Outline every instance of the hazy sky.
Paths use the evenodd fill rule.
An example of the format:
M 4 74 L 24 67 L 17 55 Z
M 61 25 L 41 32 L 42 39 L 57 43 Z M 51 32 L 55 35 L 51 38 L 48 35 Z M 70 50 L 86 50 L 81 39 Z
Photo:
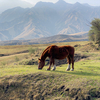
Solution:
M 45 2 L 50 2 L 55 3 L 60 0 L 0 0 L 0 14 L 4 11 L 8 9 L 20 6 L 20 7 L 25 8 L 30 7 L 30 8 L 34 6 L 36 3 L 40 1 Z M 65 2 L 73 4 L 77 2 L 82 3 L 80 4 L 87 3 L 92 6 L 100 6 L 100 0 L 64 0 Z M 24 2 L 25 1 L 27 2 Z
M 88 3 L 89 5 L 96 6 L 100 6 L 100 0 L 63 0 L 66 1 L 68 3 L 72 3 L 73 4 L 77 2 L 84 3 Z M 55 3 L 59 0 L 22 0 L 25 1 L 29 2 L 35 5 L 36 3 L 40 1 L 47 2 L 51 2 Z

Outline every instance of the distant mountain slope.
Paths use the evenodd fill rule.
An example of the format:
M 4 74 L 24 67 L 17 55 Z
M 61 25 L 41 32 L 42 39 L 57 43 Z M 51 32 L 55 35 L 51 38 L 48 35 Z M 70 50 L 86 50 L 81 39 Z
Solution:
M 32 39 L 36 38 L 47 37 L 59 34 L 63 34 L 67 35 L 76 33 L 81 32 L 85 32 L 89 31 L 90 23 L 92 19 L 96 18 L 100 18 L 100 7 L 93 7 L 88 5 L 78 3 L 72 4 L 66 3 L 65 1 L 61 0 L 59 0 L 56 4 L 44 2 L 39 2 L 32 8 L 28 8 L 26 9 L 19 7 L 14 8 L 6 10 L 6 11 L 1 14 L 0 15 L 0 39 L 1 41 L 10 40 L 19 40 Z
M 36 44 L 44 44 L 49 43 L 62 42 L 66 42 L 79 41 L 88 41 L 88 35 L 87 37 L 88 32 L 80 32 L 82 33 L 78 33 L 70 35 L 66 35 L 60 34 L 62 35 L 56 35 L 48 37 L 34 39 L 26 40 L 17 40 L 3 41 L 0 42 L 0 45 L 23 45 Z

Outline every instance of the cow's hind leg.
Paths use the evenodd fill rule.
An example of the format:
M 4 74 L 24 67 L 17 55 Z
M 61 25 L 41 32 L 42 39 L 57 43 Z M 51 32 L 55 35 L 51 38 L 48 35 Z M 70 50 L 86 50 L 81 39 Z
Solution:
M 71 71 L 74 71 L 74 56 L 71 56 L 72 63 L 72 67 Z
M 56 69 L 55 60 L 53 60 L 53 66 L 52 70 L 54 71 Z
M 71 58 L 68 54 L 67 60 L 68 64 L 68 66 L 66 70 L 67 71 L 71 70 L 70 69 L 71 62 Z

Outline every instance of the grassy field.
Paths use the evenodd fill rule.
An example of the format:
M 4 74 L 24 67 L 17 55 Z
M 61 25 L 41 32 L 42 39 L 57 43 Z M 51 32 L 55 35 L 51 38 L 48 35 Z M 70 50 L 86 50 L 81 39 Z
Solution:
M 55 71 L 46 71 L 46 70 L 48 66 L 44 66 L 43 70 L 38 70 L 37 60 L 40 56 L 42 52 L 47 46 L 52 44 L 44 44 L 40 45 L 40 44 L 35 45 L 17 46 L 0 46 L 0 54 L 2 54 L 0 58 L 0 100 L 100 100 L 100 51 L 98 46 L 86 41 L 82 42 L 73 42 L 57 43 L 54 44 L 58 45 L 71 45 L 75 47 L 75 54 L 80 54 L 80 57 L 76 57 L 76 58 L 80 58 L 79 60 L 75 62 L 75 70 L 73 71 L 66 71 L 67 65 L 67 64 L 58 65 Z M 27 63 L 32 61 L 35 62 L 33 65 L 27 65 Z M 34 50 L 34 53 L 32 54 L 30 50 Z M 84 58 L 81 57 L 85 56 L 84 57 Z

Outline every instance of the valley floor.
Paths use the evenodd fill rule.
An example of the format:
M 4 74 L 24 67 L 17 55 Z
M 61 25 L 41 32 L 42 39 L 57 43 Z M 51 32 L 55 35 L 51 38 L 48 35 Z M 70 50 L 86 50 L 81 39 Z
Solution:
M 75 63 L 75 70 L 73 71 L 66 71 L 67 65 L 68 64 L 62 64 L 58 65 L 55 71 L 48 71 L 46 70 L 48 66 L 44 66 L 43 70 L 38 70 L 37 67 L 37 59 L 41 54 L 41 53 L 45 47 L 50 44 L 45 45 L 41 45 L 40 48 L 38 45 L 28 46 L 22 48 L 19 46 L 15 47 L 20 49 L 13 51 L 15 50 L 13 46 L 2 46 L 0 47 L 0 51 L 4 54 L 10 54 L 12 53 L 14 55 L 5 56 L 1 56 L 0 59 L 1 64 L 0 65 L 0 100 L 100 100 L 100 51 L 97 45 L 96 46 L 88 42 L 74 42 L 72 43 L 66 43 L 58 44 L 56 45 L 61 45 L 66 44 L 71 45 L 75 47 L 75 56 L 76 54 Z M 29 50 L 30 47 L 37 50 L 37 51 L 30 55 L 28 52 L 24 53 L 23 52 L 17 55 L 15 52 L 26 51 L 24 50 Z M 32 65 L 28 65 L 31 63 L 28 63 L 32 61 L 34 61 L 30 64 L 34 64 Z

